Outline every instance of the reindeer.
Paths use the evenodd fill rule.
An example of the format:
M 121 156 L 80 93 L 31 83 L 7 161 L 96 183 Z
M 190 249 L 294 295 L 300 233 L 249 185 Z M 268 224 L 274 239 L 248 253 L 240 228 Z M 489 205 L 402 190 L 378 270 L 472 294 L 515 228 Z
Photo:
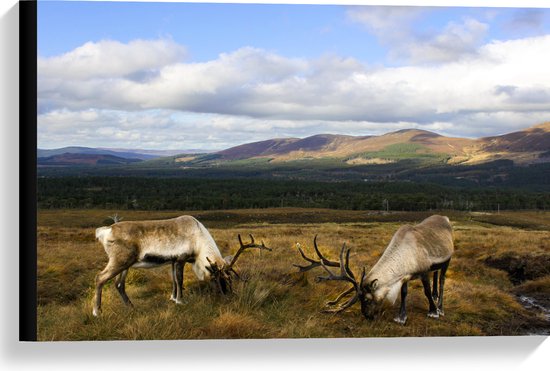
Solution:
M 446 272 L 454 249 L 453 244 L 452 227 L 448 218 L 444 216 L 433 215 L 415 226 L 406 225 L 399 228 L 378 261 L 367 274 L 364 267 L 358 281 L 349 266 L 349 257 L 351 249 L 344 244 L 340 252 L 339 261 L 332 261 L 325 258 L 317 246 L 317 235 L 314 239 L 314 248 L 319 260 L 307 257 L 301 248 L 298 249 L 302 257 L 311 264 L 307 266 L 295 265 L 301 272 L 305 272 L 316 267 L 322 267 L 328 275 L 316 277 L 316 282 L 333 280 L 349 282 L 352 286 L 332 300 L 326 303 L 325 312 L 338 313 L 350 307 L 359 300 L 363 315 L 368 319 L 372 319 L 376 310 L 384 303 L 393 304 L 401 293 L 401 304 L 397 317 L 393 319 L 398 323 L 404 325 L 407 319 L 406 303 L 408 280 L 420 278 L 429 304 L 428 317 L 437 318 L 444 315 L 443 302 L 443 297 Z M 355 294 L 343 304 L 336 307 L 339 301 L 353 293 Z M 430 292 L 430 272 L 433 272 L 433 288 Z M 339 268 L 339 273 L 333 272 L 329 267 Z
M 213 238 L 206 228 L 192 216 L 181 216 L 173 219 L 146 221 L 129 221 L 119 222 L 113 218 L 114 223 L 110 226 L 97 228 L 95 234 L 97 240 L 102 244 L 109 259 L 106 267 L 95 278 L 95 295 L 93 305 L 93 316 L 98 316 L 101 310 L 102 289 L 106 282 L 116 276 L 115 285 L 124 303 L 129 306 L 133 306 L 125 291 L 125 281 L 129 268 L 151 268 L 172 263 L 172 291 L 171 300 L 182 305 L 183 279 L 184 265 L 191 262 L 193 272 L 200 281 L 206 280 L 215 281 L 222 295 L 232 291 L 232 281 L 231 274 L 238 275 L 233 267 L 241 253 L 246 249 L 253 248 L 272 251 L 262 243 L 256 244 L 252 235 L 250 243 L 244 244 L 239 234 L 240 247 L 235 255 L 223 258 Z

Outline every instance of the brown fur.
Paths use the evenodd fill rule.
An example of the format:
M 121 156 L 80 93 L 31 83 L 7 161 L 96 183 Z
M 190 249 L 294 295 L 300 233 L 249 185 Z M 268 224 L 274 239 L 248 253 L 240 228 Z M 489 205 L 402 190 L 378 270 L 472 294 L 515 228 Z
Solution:
M 101 293 L 103 285 L 109 280 L 118 275 L 115 284 L 125 304 L 132 305 L 124 290 L 124 279 L 129 268 L 133 266 L 140 267 L 152 267 L 168 263 L 177 264 L 193 263 L 193 270 L 200 280 L 211 278 L 208 268 L 211 262 L 223 266 L 225 262 L 222 257 L 217 246 L 210 234 L 202 224 L 191 216 L 181 216 L 173 219 L 153 221 L 128 221 L 115 223 L 111 226 L 98 228 L 96 232 L 96 237 L 102 244 L 109 258 L 109 262 L 103 271 L 96 276 L 96 293 L 94 301 L 94 315 L 98 315 L 101 307 Z M 181 302 L 181 287 L 183 279 L 181 278 L 173 295 L 172 299 L 179 303 Z M 175 283 L 176 277 L 172 277 Z

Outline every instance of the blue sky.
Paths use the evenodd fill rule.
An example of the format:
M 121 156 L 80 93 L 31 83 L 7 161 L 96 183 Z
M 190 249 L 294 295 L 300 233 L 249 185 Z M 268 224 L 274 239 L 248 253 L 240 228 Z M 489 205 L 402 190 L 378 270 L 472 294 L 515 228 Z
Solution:
M 188 61 L 204 61 L 215 59 L 220 53 L 232 51 L 244 46 L 266 49 L 288 57 L 318 57 L 324 54 L 332 53 L 347 57 L 353 57 L 368 63 L 383 63 L 389 47 L 381 45 L 376 38 L 357 22 L 350 20 L 346 13 L 354 7 L 335 5 L 259 4 L 172 3 L 48 1 L 39 3 L 38 46 L 40 56 L 48 57 L 67 52 L 89 41 L 111 39 L 126 42 L 136 39 L 170 38 L 189 49 Z M 492 25 L 484 36 L 484 40 L 515 38 L 550 32 L 550 12 L 537 9 L 529 9 L 442 7 L 422 7 L 422 12 L 412 23 L 412 31 L 419 34 L 437 32 L 450 22 L 470 17 L 479 19 Z M 517 27 L 518 20 L 524 18 L 523 27 Z M 536 25 L 528 23 L 538 21 Z
M 39 53 L 44 56 L 50 56 L 69 51 L 90 40 L 111 39 L 127 42 L 137 38 L 169 37 L 188 48 L 190 61 L 204 61 L 216 58 L 220 53 L 233 51 L 246 45 L 273 51 L 286 56 L 301 57 L 316 57 L 325 53 L 335 53 L 363 58 L 374 57 L 378 60 L 382 55 L 382 51 L 375 38 L 359 29 L 358 25 L 348 21 L 345 15 L 347 7 L 333 6 L 240 4 L 176 3 L 139 3 L 51 2 L 39 4 Z M 358 49 L 357 44 L 365 44 L 369 47 Z M 70 20 L 66 14 L 71 14 Z
M 449 135 L 474 137 L 499 134 L 523 128 L 550 119 L 550 83 L 543 60 L 550 58 L 550 9 L 387 7 L 319 5 L 216 4 L 89 2 L 47 2 L 38 4 L 38 105 L 38 147 L 50 148 L 68 145 L 183 149 L 190 148 L 219 149 L 246 142 L 274 137 L 305 136 L 326 132 L 356 135 L 377 134 L 409 127 L 421 128 Z

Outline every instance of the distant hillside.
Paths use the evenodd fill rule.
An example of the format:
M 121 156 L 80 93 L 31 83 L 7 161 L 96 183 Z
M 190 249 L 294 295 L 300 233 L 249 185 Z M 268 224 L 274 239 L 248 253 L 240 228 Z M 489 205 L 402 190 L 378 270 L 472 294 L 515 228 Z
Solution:
M 217 152 L 221 159 L 230 160 L 241 159 L 255 157 L 271 157 L 278 158 L 288 156 L 292 154 L 304 154 L 306 151 L 309 155 L 316 153 L 321 154 L 325 154 L 346 141 L 355 140 L 357 137 L 341 135 L 322 134 L 304 138 L 291 138 L 273 139 L 241 145 L 223 151 Z
M 76 154 L 99 155 L 107 155 L 129 159 L 133 159 L 146 160 L 155 158 L 160 156 L 150 154 L 146 154 L 138 153 L 126 150 L 117 151 L 113 150 L 96 148 L 84 147 L 80 147 L 75 146 L 71 147 L 66 147 L 55 149 L 37 149 L 37 157 L 42 158 L 56 156 L 66 154 Z
M 381 165 L 406 160 L 411 160 L 426 164 L 461 164 L 472 165 L 501 160 L 511 160 L 520 165 L 550 162 L 550 121 L 527 129 L 502 135 L 476 139 L 449 137 L 428 131 L 416 129 L 405 129 L 377 136 L 356 136 L 329 134 L 319 134 L 304 138 L 277 138 L 239 145 L 217 152 L 211 152 L 200 150 L 154 150 L 72 147 L 48 150 L 38 149 L 38 157 L 42 158 L 68 154 L 107 155 L 125 159 L 137 159 L 146 161 L 149 167 L 163 166 L 172 164 L 181 168 L 218 166 L 224 164 L 255 164 L 282 163 L 306 160 L 328 160 L 335 164 L 356 166 L 365 165 Z M 93 162 L 92 158 L 77 160 L 64 158 L 64 162 Z M 54 160 L 50 159 L 38 161 L 43 164 Z
M 486 151 L 499 152 L 503 151 L 514 152 L 547 151 L 550 149 L 550 122 L 532 127 L 525 130 L 499 136 L 482 138 L 481 141 L 485 142 L 484 149 Z
M 465 154 L 464 147 L 473 145 L 474 141 L 469 139 L 445 137 L 431 132 L 420 130 L 412 129 L 394 132 L 379 136 L 355 136 L 324 134 L 309 137 L 301 139 L 295 138 L 275 139 L 241 145 L 217 153 L 223 160 L 230 160 L 260 157 L 269 157 L 274 161 L 290 161 L 303 158 L 322 158 L 326 157 L 341 158 L 348 158 L 382 151 L 389 146 L 401 144 L 416 144 L 414 152 L 439 154 L 444 153 L 453 156 Z
M 401 130 L 378 136 L 355 136 L 324 134 L 316 135 L 305 138 L 280 138 L 245 144 L 230 148 L 216 153 L 216 161 L 227 161 L 264 158 L 272 162 L 285 162 L 303 159 L 339 158 L 351 165 L 380 164 L 411 158 L 437 159 L 446 161 L 451 164 L 463 163 L 472 164 L 504 159 L 509 159 L 519 163 L 550 162 L 550 122 L 524 130 L 499 136 L 475 139 L 448 137 L 424 130 L 412 129 Z
M 296 138 L 289 138 L 287 139 L 275 139 L 245 144 L 234 147 L 216 153 L 223 159 L 228 160 L 235 160 L 239 159 L 271 155 L 285 149 L 290 144 L 300 139 Z
M 278 138 L 240 145 L 219 152 L 182 154 L 156 158 L 138 162 L 134 159 L 126 159 L 121 156 L 89 154 L 63 154 L 38 159 L 40 176 L 127 176 L 204 178 L 215 179 L 254 178 L 332 181 L 352 180 L 366 182 L 404 181 L 417 183 L 430 182 L 438 184 L 469 187 L 487 185 L 546 189 L 550 183 L 550 144 L 549 140 L 550 124 L 546 123 L 513 133 L 477 139 L 448 137 L 427 131 L 415 129 L 401 130 L 377 136 L 354 136 L 327 134 L 316 135 L 305 138 Z M 114 166 L 94 166 L 108 164 Z
M 78 153 L 65 153 L 47 157 L 40 157 L 37 161 L 38 166 L 84 166 L 107 165 L 115 165 L 128 164 L 143 161 L 139 159 L 129 159 L 111 155 Z
M 87 147 L 74 146 L 70 147 L 66 147 L 55 149 L 37 149 L 37 158 L 59 155 L 67 153 L 76 154 L 108 155 L 130 159 L 148 160 L 163 157 L 181 154 L 198 153 L 205 153 L 209 151 L 201 150 L 156 150 L 136 149 L 102 148 L 95 148 Z
M 116 148 L 96 148 L 99 150 L 107 150 L 115 152 L 119 155 L 122 153 L 130 153 L 146 155 L 152 156 L 156 158 L 162 157 L 171 156 L 182 154 L 188 154 L 207 153 L 214 152 L 210 150 L 196 149 L 187 149 L 165 150 L 160 150 L 138 149 Z
M 524 130 L 499 136 L 480 138 L 477 142 L 477 147 L 474 147 L 469 163 L 482 162 L 499 159 L 510 159 L 521 164 L 546 162 L 550 162 L 550 121 Z

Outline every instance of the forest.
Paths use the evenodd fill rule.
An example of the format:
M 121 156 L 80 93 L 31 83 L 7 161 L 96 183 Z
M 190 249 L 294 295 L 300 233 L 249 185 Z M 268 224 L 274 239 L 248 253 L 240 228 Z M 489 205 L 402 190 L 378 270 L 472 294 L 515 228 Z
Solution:
M 402 181 L 351 181 L 329 182 L 298 180 L 242 179 L 214 179 L 135 177 L 93 176 L 81 177 L 69 176 L 65 177 L 40 177 L 37 181 L 37 204 L 39 209 L 77 208 L 82 209 L 159 210 L 205 210 L 271 208 L 276 207 L 324 208 L 347 210 L 418 211 L 437 210 L 482 211 L 517 210 L 531 209 L 546 210 L 550 209 L 550 193 L 542 191 L 532 191 L 518 188 L 490 186 L 464 187 Z

